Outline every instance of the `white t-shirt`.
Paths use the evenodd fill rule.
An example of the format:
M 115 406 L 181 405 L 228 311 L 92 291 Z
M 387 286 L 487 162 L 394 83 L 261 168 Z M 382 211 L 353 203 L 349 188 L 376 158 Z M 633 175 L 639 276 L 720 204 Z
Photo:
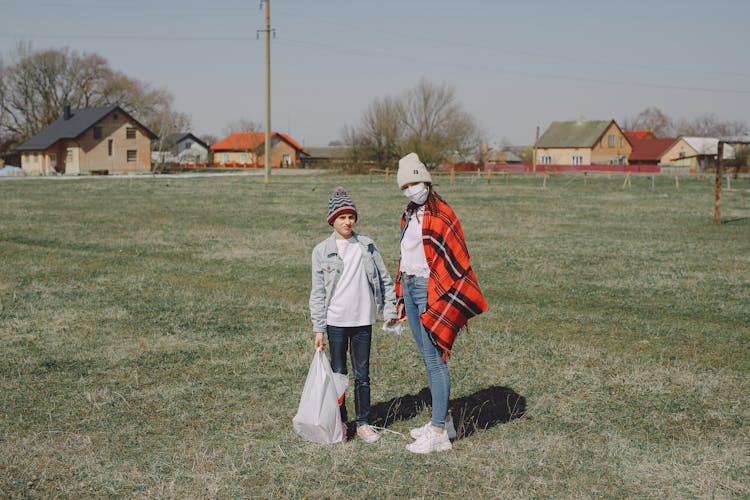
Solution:
M 429 277 L 429 267 L 426 260 L 422 236 L 422 225 L 424 218 L 424 207 L 422 206 L 416 212 L 412 214 L 400 244 L 401 257 L 400 264 L 400 271 L 406 274 L 424 277 Z
M 372 325 L 375 321 L 375 309 L 374 298 L 371 292 L 367 277 L 364 270 L 362 248 L 358 241 L 354 238 L 336 239 L 339 257 L 344 261 L 343 271 L 337 283 L 329 304 L 326 321 L 328 325 L 343 327 L 350 327 Z

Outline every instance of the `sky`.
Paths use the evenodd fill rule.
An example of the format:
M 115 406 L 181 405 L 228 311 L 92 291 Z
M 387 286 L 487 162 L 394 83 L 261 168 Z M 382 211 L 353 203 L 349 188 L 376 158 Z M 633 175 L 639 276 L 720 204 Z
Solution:
M 542 134 L 553 120 L 632 118 L 647 107 L 657 107 L 673 119 L 690 119 L 710 113 L 724 121 L 750 123 L 750 0 L 465 0 L 448 2 L 444 0 L 270 0 L 271 40 L 271 129 L 289 134 L 304 146 L 322 146 L 341 137 L 344 126 L 356 126 L 373 100 L 402 95 L 423 80 L 454 89 L 457 102 L 474 117 L 489 142 L 513 145 L 533 144 L 538 126 Z M 193 134 L 223 136 L 228 125 L 241 119 L 264 123 L 266 106 L 265 1 L 253 0 L 0 0 L 0 56 L 8 63 L 18 42 L 30 42 L 34 49 L 61 48 L 102 55 L 114 69 L 157 88 L 166 88 L 174 97 L 174 108 L 191 117 Z

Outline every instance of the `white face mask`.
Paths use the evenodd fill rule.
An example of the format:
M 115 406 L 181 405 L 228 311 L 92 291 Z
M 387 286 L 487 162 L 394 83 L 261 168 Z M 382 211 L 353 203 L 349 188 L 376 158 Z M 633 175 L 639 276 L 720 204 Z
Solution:
M 429 189 L 425 183 L 421 182 L 411 186 L 403 190 L 404 195 L 415 204 L 420 205 L 424 204 L 429 194 Z

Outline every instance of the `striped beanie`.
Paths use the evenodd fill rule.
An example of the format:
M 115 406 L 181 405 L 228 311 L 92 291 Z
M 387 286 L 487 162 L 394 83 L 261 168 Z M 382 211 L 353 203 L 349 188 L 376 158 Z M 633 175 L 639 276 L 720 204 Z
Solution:
M 347 213 L 353 213 L 356 219 L 357 217 L 357 210 L 353 201 L 344 188 L 340 186 L 335 188 L 328 202 L 328 210 L 327 221 L 329 225 L 332 225 L 336 218 L 341 215 Z

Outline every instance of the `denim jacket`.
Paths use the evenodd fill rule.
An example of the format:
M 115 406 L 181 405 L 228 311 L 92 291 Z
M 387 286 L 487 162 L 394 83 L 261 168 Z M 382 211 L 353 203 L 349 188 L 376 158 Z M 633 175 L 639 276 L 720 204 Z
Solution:
M 326 332 L 327 310 L 333 293 L 343 270 L 344 262 L 339 256 L 334 233 L 329 238 L 316 245 L 312 253 L 312 287 L 309 300 L 310 314 L 314 332 Z M 378 312 L 382 312 L 385 321 L 397 318 L 395 306 L 396 299 L 394 284 L 388 272 L 384 262 L 372 239 L 354 232 L 352 237 L 356 239 L 362 247 L 364 269 L 369 283 L 371 292 Z

